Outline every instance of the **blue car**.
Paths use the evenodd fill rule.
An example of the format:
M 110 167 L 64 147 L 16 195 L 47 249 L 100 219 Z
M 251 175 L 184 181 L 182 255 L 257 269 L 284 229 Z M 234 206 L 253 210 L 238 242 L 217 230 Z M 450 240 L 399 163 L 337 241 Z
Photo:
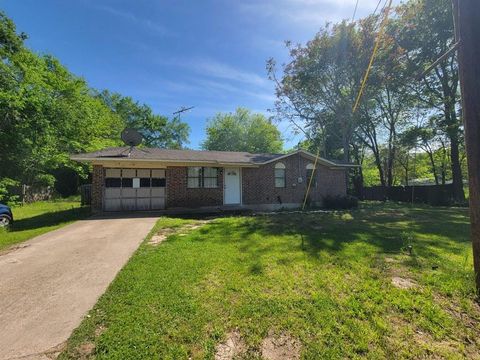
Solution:
M 11 210 L 10 207 L 6 206 L 7 205 L 0 204 L 0 227 L 4 227 L 8 226 L 12 221 L 13 223 L 13 215 Z

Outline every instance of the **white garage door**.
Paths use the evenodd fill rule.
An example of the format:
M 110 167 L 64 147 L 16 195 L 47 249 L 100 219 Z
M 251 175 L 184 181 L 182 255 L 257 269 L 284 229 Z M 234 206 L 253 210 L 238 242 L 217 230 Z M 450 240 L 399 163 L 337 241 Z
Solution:
M 165 208 L 165 196 L 166 182 L 164 169 L 119 169 L 107 168 L 105 171 L 104 194 L 104 211 L 124 211 L 147 210 L 156 210 Z

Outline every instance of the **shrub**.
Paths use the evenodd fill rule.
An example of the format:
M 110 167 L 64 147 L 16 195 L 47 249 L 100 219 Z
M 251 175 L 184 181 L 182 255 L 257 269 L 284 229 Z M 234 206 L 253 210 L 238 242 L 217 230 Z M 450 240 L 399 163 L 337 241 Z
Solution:
M 323 198 L 323 207 L 327 209 L 347 209 L 356 208 L 358 205 L 358 198 L 355 197 L 350 195 L 344 195 L 346 196 L 338 195 L 334 196 L 330 195 L 328 195 Z
M 13 179 L 9 178 L 3 178 L 1 179 L 0 180 L 0 202 L 9 205 L 14 205 L 18 203 L 19 197 L 17 194 L 12 194 L 12 189 L 19 186 L 20 184 L 19 182 Z

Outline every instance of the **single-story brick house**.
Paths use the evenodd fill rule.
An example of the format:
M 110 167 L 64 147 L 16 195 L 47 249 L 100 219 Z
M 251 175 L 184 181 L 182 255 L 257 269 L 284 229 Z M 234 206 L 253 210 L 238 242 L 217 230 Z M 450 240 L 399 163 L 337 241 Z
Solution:
M 148 210 L 237 207 L 269 210 L 300 207 L 304 199 L 309 179 L 313 171 L 314 177 L 309 195 L 309 201 L 320 206 L 325 195 L 345 195 L 347 190 L 346 179 L 346 171 L 351 166 L 319 158 L 314 172 L 315 154 L 300 150 L 287 154 L 255 154 L 244 152 L 205 151 L 183 150 L 170 150 L 155 148 L 141 148 L 117 147 L 90 153 L 72 155 L 71 159 L 82 162 L 88 162 L 93 165 L 92 184 L 92 208 L 96 211 Z

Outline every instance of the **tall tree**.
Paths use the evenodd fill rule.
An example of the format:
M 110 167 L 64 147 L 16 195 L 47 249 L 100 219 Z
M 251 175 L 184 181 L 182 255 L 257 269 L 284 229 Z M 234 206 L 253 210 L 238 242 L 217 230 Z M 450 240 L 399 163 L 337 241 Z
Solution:
M 412 0 L 398 7 L 397 11 L 400 17 L 401 26 L 398 35 L 399 45 L 406 50 L 405 54 L 409 64 L 409 71 L 413 74 L 421 74 L 426 67 L 433 63 L 451 47 L 455 41 L 451 0 Z M 440 112 L 444 115 L 438 118 L 437 128 L 446 134 L 449 140 L 452 178 L 455 200 L 464 201 L 463 180 L 461 166 L 461 156 L 460 151 L 463 133 L 463 127 L 459 111 L 459 87 L 458 66 L 455 55 L 437 64 L 432 71 L 422 75 L 420 82 L 412 80 L 412 89 L 423 103 L 426 108 L 433 112 Z
M 272 122 L 262 114 L 255 114 L 244 108 L 238 108 L 235 113 L 219 113 L 209 120 L 206 131 L 207 137 L 202 144 L 202 148 L 206 150 L 233 151 L 242 151 L 254 153 L 278 153 L 282 151 L 283 147 L 283 142 L 280 132 Z

